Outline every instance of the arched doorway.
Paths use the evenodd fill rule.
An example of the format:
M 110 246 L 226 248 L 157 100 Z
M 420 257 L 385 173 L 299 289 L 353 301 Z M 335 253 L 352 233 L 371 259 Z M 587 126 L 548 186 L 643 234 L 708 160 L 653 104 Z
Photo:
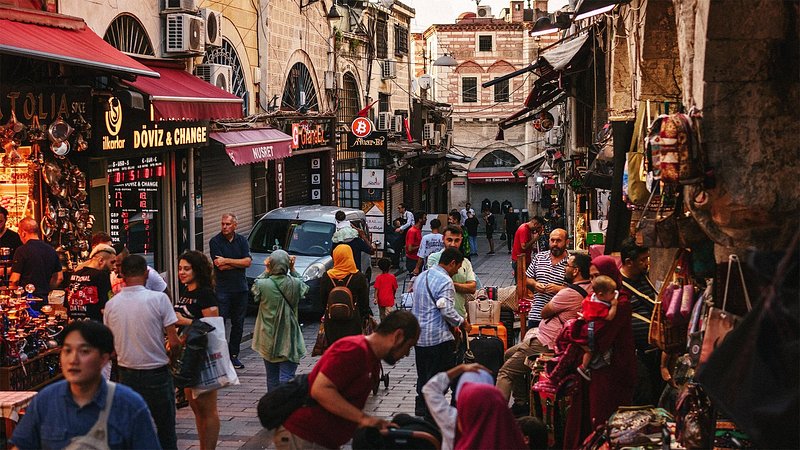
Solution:
M 525 176 L 514 176 L 513 170 L 520 162 L 519 158 L 507 150 L 494 148 L 482 151 L 486 153 L 482 156 L 468 174 L 469 186 L 468 200 L 477 212 L 482 210 L 486 205 L 487 199 L 490 210 L 497 215 L 498 224 L 502 224 L 502 216 L 509 202 L 514 208 L 526 208 Z

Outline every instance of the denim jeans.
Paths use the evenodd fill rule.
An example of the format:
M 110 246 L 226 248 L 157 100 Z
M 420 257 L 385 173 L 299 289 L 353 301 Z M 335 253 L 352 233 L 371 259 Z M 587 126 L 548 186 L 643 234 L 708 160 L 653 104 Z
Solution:
M 231 321 L 230 338 L 229 336 L 228 347 L 231 358 L 238 356 L 243 333 L 243 327 L 247 308 L 248 296 L 247 291 L 233 293 L 217 291 L 217 295 L 219 306 L 219 312 L 222 317 Z
M 176 424 L 176 409 L 175 390 L 172 377 L 166 365 L 160 368 L 139 370 L 119 367 L 119 381 L 123 384 L 128 386 L 142 396 L 146 403 L 156 426 L 159 441 L 163 449 L 177 449 Z
M 477 254 L 478 252 L 477 236 L 473 236 L 471 235 L 467 238 L 469 238 L 471 250 L 472 254 Z
M 266 369 L 267 385 L 267 392 L 271 391 L 281 384 L 285 383 L 290 380 L 295 376 L 298 364 L 290 361 L 286 361 L 278 363 L 274 363 L 264 360 Z

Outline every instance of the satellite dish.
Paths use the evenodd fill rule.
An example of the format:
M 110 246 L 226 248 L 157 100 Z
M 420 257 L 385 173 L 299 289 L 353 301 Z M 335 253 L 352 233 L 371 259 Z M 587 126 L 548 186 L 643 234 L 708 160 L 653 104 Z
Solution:
M 429 89 L 432 84 L 432 79 L 431 75 L 427 74 L 422 74 L 418 79 L 418 84 L 421 89 Z

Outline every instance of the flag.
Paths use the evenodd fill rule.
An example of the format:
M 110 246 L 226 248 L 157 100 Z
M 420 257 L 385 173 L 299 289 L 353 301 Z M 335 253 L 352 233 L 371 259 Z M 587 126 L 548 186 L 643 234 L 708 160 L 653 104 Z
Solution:
M 407 139 L 409 143 L 412 143 L 413 141 L 410 131 L 410 128 L 409 121 L 408 117 L 404 117 L 403 122 L 404 120 L 404 125 L 406 132 Z
M 358 117 L 368 117 L 369 112 L 372 107 L 373 106 L 379 101 L 377 100 L 376 100 L 361 110 L 357 113 Z

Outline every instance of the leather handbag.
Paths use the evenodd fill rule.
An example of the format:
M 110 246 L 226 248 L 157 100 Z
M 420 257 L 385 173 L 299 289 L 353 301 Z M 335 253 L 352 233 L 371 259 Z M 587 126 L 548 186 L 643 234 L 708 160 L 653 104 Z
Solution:
M 706 321 L 703 339 L 703 343 L 699 363 L 701 365 L 706 362 L 711 354 L 724 340 L 727 334 L 735 328 L 741 320 L 741 317 L 726 311 L 731 273 L 734 263 L 737 267 L 744 293 L 744 297 L 748 313 L 752 308 L 740 261 L 737 255 L 731 254 L 728 260 L 728 266 L 723 299 L 722 308 L 711 307 Z
M 628 174 L 627 183 L 627 195 L 630 202 L 636 205 L 645 205 L 650 195 L 647 185 L 646 179 L 645 162 L 646 159 L 645 154 L 642 150 L 643 144 L 641 136 L 645 115 L 647 114 L 649 119 L 650 105 L 649 99 L 646 104 L 646 111 L 644 106 L 645 102 L 640 102 L 639 109 L 637 113 L 631 145 L 627 157 L 626 169 Z
M 667 310 L 663 303 L 664 296 L 668 293 L 668 289 L 676 275 L 676 270 L 681 273 L 685 271 L 685 262 L 684 253 L 681 249 L 677 254 L 674 260 L 658 295 L 657 300 L 652 313 L 648 338 L 649 343 L 665 352 L 671 352 L 685 349 L 686 344 L 688 323 L 686 321 L 675 323 L 671 322 L 667 317 Z
M 321 356 L 327 348 L 328 344 L 326 335 L 325 330 L 325 325 L 324 321 L 321 321 L 313 349 L 312 350 L 311 357 Z
M 492 300 L 475 300 L 467 304 L 468 310 L 469 323 L 478 325 L 483 324 L 495 324 L 500 323 L 501 302 Z

